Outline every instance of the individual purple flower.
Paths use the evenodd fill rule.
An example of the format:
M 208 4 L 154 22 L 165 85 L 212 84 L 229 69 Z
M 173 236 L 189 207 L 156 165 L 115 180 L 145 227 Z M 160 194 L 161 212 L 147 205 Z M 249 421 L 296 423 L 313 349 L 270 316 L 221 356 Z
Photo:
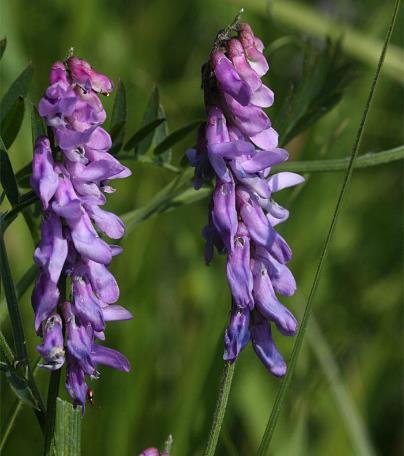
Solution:
M 31 298 L 35 313 L 35 326 L 37 333 L 43 337 L 43 343 L 37 347 L 44 360 L 42 366 L 52 370 L 59 369 L 67 359 L 67 374 L 66 387 L 74 402 L 85 406 L 87 394 L 86 377 L 98 378 L 97 365 L 105 365 L 127 372 L 131 369 L 127 360 L 121 353 L 96 343 L 105 339 L 104 329 L 107 321 L 126 320 L 132 318 L 130 312 L 118 305 L 119 289 L 116 280 L 108 269 L 113 256 L 121 252 L 120 247 L 110 245 L 100 237 L 100 231 L 112 239 L 120 239 L 124 233 L 124 224 L 116 215 L 101 208 L 106 202 L 105 194 L 114 192 L 109 180 L 127 177 L 132 173 L 108 152 L 112 144 L 110 136 L 102 127 L 106 114 L 98 94 L 108 94 L 113 88 L 112 82 L 105 76 L 97 72 L 85 61 L 72 56 L 65 62 L 56 62 L 52 67 L 49 86 L 37 109 L 53 133 L 54 147 L 46 136 L 38 137 L 35 146 L 31 184 L 41 201 L 42 209 L 41 240 L 33 255 L 40 272 Z M 66 286 L 69 300 L 65 301 L 60 289 Z
M 207 119 L 199 130 L 197 146 L 187 152 L 188 159 L 195 168 L 194 185 L 196 189 L 215 178 L 215 185 L 209 211 L 209 222 L 202 232 L 206 241 L 205 256 L 207 264 L 212 260 L 214 249 L 227 255 L 227 277 L 232 299 L 232 305 L 229 324 L 225 332 L 224 360 L 233 363 L 243 348 L 251 341 L 255 351 L 267 369 L 275 376 L 283 376 L 286 371 L 286 365 L 272 338 L 272 326 L 285 335 L 294 335 L 297 330 L 297 321 L 289 310 L 279 302 L 277 294 L 291 296 L 296 288 L 296 282 L 286 264 L 291 258 L 291 250 L 284 239 L 275 230 L 276 225 L 285 221 L 290 212 L 273 201 L 273 193 L 301 183 L 305 180 L 298 174 L 287 172 L 271 174 L 272 168 L 288 159 L 288 152 L 278 147 L 278 133 L 272 128 L 270 119 L 262 109 L 273 105 L 274 93 L 260 79 L 268 72 L 269 66 L 263 53 L 264 47 L 260 39 L 254 36 L 249 24 L 238 22 L 224 33 L 218 34 L 208 63 L 204 65 L 202 73 Z

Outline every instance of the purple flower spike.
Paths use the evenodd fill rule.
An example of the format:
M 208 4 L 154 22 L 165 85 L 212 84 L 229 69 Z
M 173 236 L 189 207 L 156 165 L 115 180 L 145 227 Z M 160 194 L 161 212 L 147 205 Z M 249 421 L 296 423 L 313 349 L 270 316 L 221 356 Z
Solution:
M 272 201 L 273 194 L 285 188 L 300 184 L 305 180 L 298 174 L 287 172 L 271 174 L 273 167 L 287 160 L 289 155 L 286 150 L 278 148 L 278 134 L 271 126 L 270 120 L 262 108 L 270 107 L 274 101 L 274 93 L 262 82 L 261 77 L 267 73 L 269 66 L 263 53 L 264 47 L 260 39 L 255 36 L 249 24 L 239 23 L 234 27 L 234 36 L 219 36 L 211 53 L 210 60 L 203 68 L 203 84 L 207 117 L 206 125 L 200 127 L 196 148 L 187 152 L 190 163 L 195 169 L 194 185 L 197 190 L 205 182 L 216 178 L 209 214 L 209 222 L 202 232 L 206 241 L 205 258 L 207 264 L 211 261 L 216 250 L 227 255 L 227 278 L 232 298 L 232 307 L 230 321 L 225 333 L 224 360 L 232 363 L 250 340 L 258 356 L 269 371 L 276 376 L 284 376 L 287 367 L 272 338 L 271 327 L 273 323 L 281 334 L 291 336 L 296 334 L 298 324 L 291 312 L 278 301 L 277 293 L 290 297 L 296 291 L 296 282 L 286 263 L 291 260 L 292 252 L 285 240 L 275 230 L 276 226 L 289 218 L 289 211 Z
M 101 231 L 114 240 L 124 235 L 124 224 L 118 216 L 101 208 L 106 202 L 105 194 L 113 192 L 109 180 L 130 176 L 131 172 L 108 152 L 112 145 L 110 135 L 101 126 L 107 117 L 98 93 L 107 94 L 113 89 L 112 82 L 105 76 L 97 72 L 85 61 L 76 57 L 71 57 L 65 62 L 56 62 L 52 67 L 49 86 L 37 109 L 52 131 L 55 143 L 52 147 L 48 138 L 39 136 L 35 145 L 31 184 L 41 201 L 43 213 L 41 228 L 41 240 L 34 253 L 34 260 L 41 270 L 32 293 L 32 303 L 35 313 L 35 326 L 37 333 L 43 337 L 43 343 L 37 347 L 44 360 L 41 366 L 52 370 L 59 369 L 67 358 L 67 374 L 66 387 L 73 401 L 85 407 L 87 391 L 86 377 L 98 378 L 97 364 L 103 364 L 127 372 L 130 368 L 128 360 L 117 351 L 97 345 L 96 341 L 105 339 L 105 322 L 132 319 L 131 313 L 116 303 L 119 298 L 118 284 L 108 268 L 113 256 L 121 253 L 122 248 L 110 245 L 99 236 Z M 71 297 L 71 301 L 61 302 L 62 281 L 68 285 L 67 295 Z M 57 161 L 51 149 L 57 146 L 60 150 Z

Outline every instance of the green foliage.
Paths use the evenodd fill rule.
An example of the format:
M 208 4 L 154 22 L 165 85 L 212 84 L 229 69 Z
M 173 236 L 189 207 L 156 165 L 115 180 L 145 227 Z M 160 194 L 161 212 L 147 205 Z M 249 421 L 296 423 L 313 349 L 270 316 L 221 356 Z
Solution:
M 55 435 L 56 449 L 56 456 L 81 456 L 81 407 L 79 406 L 75 407 L 70 403 L 58 397 L 56 403 L 56 431 Z
M 127 121 L 127 115 L 126 92 L 123 82 L 119 79 L 118 84 L 116 89 L 116 93 L 113 107 L 111 116 L 110 127 L 110 132 L 111 136 L 112 144 L 110 151 L 111 154 L 117 154 L 121 150 L 123 143 L 125 134 L 125 130 Z
M 285 145 L 302 131 L 307 129 L 333 108 L 341 99 L 345 90 L 353 78 L 352 64 L 346 62 L 342 55 L 340 42 L 334 44 L 327 40 L 325 47 L 319 50 L 312 43 L 308 43 L 305 50 L 302 78 L 292 88 L 283 107 L 274 122 L 274 128 L 278 131 L 281 145 Z
M 5 149 L 4 142 L 2 145 L 0 137 L 0 181 L 6 195 L 11 205 L 14 206 L 18 204 L 19 200 L 19 193 L 16 180 L 9 157 Z
M 0 61 L 1 59 L 2 58 L 6 48 L 7 44 L 7 40 L 8 39 L 4 38 L 0 40 Z
M 24 97 L 18 96 L 10 108 L 9 112 L 3 119 L 1 123 L 0 128 L 1 134 L 6 148 L 10 148 L 16 137 L 22 124 L 25 110 L 25 106 Z
M 160 109 L 159 92 L 157 85 L 153 89 L 147 104 L 143 117 L 142 126 L 145 126 L 158 119 L 159 107 Z M 147 136 L 146 136 L 136 145 L 135 154 L 138 155 L 142 155 L 146 153 L 149 149 L 152 143 L 154 135 L 154 128 Z
M 157 118 L 144 125 L 138 130 L 134 134 L 128 141 L 124 146 L 124 150 L 128 151 L 129 150 L 135 149 L 146 140 L 155 131 L 158 126 L 162 124 L 166 120 L 163 118 Z
M 180 128 L 176 130 L 170 134 L 162 141 L 158 143 L 154 150 L 154 155 L 160 155 L 169 149 L 184 138 L 197 127 L 201 124 L 201 121 L 197 120 L 199 121 L 194 121 L 185 126 Z

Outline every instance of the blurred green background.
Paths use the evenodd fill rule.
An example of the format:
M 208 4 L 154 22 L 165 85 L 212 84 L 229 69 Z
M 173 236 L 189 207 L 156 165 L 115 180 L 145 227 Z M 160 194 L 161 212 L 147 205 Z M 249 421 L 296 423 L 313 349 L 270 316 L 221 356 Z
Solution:
M 288 147 L 292 159 L 335 158 L 349 155 L 379 51 L 372 40 L 383 40 L 394 3 L 365 0 L 274 2 L 273 15 L 261 1 L 245 0 L 241 3 L 213 0 L 84 0 L 2 0 L 0 4 L 0 37 L 7 35 L 8 46 L 1 65 L 1 94 L 31 60 L 36 68 L 30 98 L 36 103 L 44 91 L 52 62 L 65 56 L 69 47 L 115 81 L 121 78 L 127 87 L 130 133 L 139 126 L 153 83 L 158 85 L 171 130 L 203 116 L 203 99 L 200 87 L 200 65 L 206 60 L 216 31 L 228 23 L 242 5 L 245 9 L 244 17 L 267 45 L 283 36 L 296 36 L 302 41 L 313 32 L 320 40 L 326 17 L 362 35 L 363 53 L 346 46 L 346 55 L 355 65 L 357 77 L 341 103 L 308 131 L 296 138 Z M 398 162 L 355 172 L 314 304 L 315 325 L 310 327 L 272 446 L 272 455 L 347 455 L 366 454 L 366 448 L 380 455 L 402 455 L 402 390 L 402 210 L 401 199 L 402 165 Z M 133 365 L 130 375 L 103 368 L 100 380 L 89 382 L 95 393 L 95 405 L 88 407 L 83 423 L 83 455 L 137 455 L 145 446 L 161 446 L 170 432 L 174 438 L 173 455 L 183 456 L 200 454 L 208 433 L 222 369 L 222 339 L 229 308 L 224 258 L 216 256 L 210 267 L 204 266 L 201 230 L 207 220 L 207 199 L 141 223 L 123 242 L 125 252 L 111 263 L 121 288 L 121 303 L 135 314 L 132 321 L 109 325 L 107 333 L 108 344 L 126 354 Z M 339 172 L 311 176 L 297 197 L 286 190 L 278 200 L 291 208 L 291 218 L 280 229 L 295 253 L 291 265 L 299 287 L 297 295 L 284 300 L 297 315 L 302 314 L 343 177 Z M 279 384 L 265 370 L 250 347 L 240 355 L 217 455 L 251 455 L 257 449 Z M 362 146 L 362 152 L 380 151 L 402 144 L 402 74 L 386 69 L 378 88 Z M 143 205 L 172 177 L 169 171 L 147 165 L 133 164 L 133 177 L 115 184 L 118 190 L 108 201 L 118 214 Z M 271 72 L 264 78 L 277 94 L 275 106 L 268 112 L 272 118 L 285 101 L 286 91 L 301 72 L 302 48 L 288 45 L 270 56 Z M 4 451 L 5 455 L 42 454 L 42 437 L 32 411 L 24 406 Z M 7 233 L 6 241 L 16 281 L 31 264 L 34 246 L 21 216 Z M 29 120 L 26 114 L 23 130 L 9 151 L 15 170 L 28 163 L 32 154 Z M 29 291 L 20 302 L 32 360 L 39 340 L 34 333 Z M 5 381 L 1 382 L 1 418 L 6 418 L 14 398 Z M 403 47 L 403 17 L 402 10 L 391 43 Z M 174 161 L 179 161 L 185 149 L 194 143 L 192 134 L 174 148 Z M 277 341 L 288 359 L 294 340 L 277 336 Z M 46 393 L 48 373 L 38 373 L 41 390 Z M 301 15 L 301 6 L 307 6 L 311 14 L 306 22 Z M 104 99 L 110 114 L 113 99 Z M 7 321 L 2 327 L 11 341 Z

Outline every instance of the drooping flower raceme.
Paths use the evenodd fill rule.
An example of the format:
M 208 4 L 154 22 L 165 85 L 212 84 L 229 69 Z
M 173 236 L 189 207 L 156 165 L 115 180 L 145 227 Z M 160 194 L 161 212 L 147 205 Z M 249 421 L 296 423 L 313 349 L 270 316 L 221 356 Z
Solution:
M 111 148 L 111 137 L 101 126 L 107 116 L 97 93 L 108 94 L 112 91 L 112 83 L 107 77 L 93 70 L 89 63 L 72 56 L 65 62 L 55 62 L 50 73 L 50 84 L 38 107 L 39 112 L 52 132 L 54 143 L 53 151 L 49 139 L 44 136 L 37 138 L 34 153 L 31 185 L 40 199 L 42 208 L 41 240 L 34 253 L 34 259 L 40 270 L 32 295 L 32 302 L 35 313 L 35 326 L 37 333 L 43 337 L 43 343 L 37 347 L 43 359 L 42 366 L 52 370 L 60 369 L 66 360 L 67 364 L 67 389 L 74 402 L 85 406 L 87 393 L 86 376 L 98 378 L 97 365 L 104 364 L 127 372 L 130 368 L 127 360 L 122 354 L 95 342 L 105 340 L 104 331 L 106 321 L 125 320 L 132 318 L 131 313 L 116 303 L 119 297 L 119 290 L 116 280 L 108 269 L 113 256 L 122 252 L 120 247 L 109 244 L 99 236 L 100 231 L 113 240 L 121 238 L 124 232 L 124 224 L 116 215 L 101 208 L 106 202 L 105 194 L 115 191 L 109 184 L 109 180 L 128 177 L 132 173 L 107 151 Z
M 286 371 L 286 365 L 274 342 L 271 331 L 274 324 L 283 335 L 295 335 L 298 323 L 291 312 L 278 301 L 277 294 L 289 296 L 295 292 L 296 284 L 292 274 L 286 265 L 292 255 L 291 250 L 282 236 L 275 231 L 275 226 L 288 218 L 290 212 L 273 201 L 273 194 L 285 188 L 301 183 L 304 179 L 298 174 L 287 172 L 271 174 L 272 167 L 288 160 L 288 152 L 278 147 L 278 134 L 271 126 L 271 122 L 263 110 L 273 104 L 275 94 L 260 80 L 268 71 L 268 64 L 263 52 L 264 47 L 260 39 L 255 36 L 247 23 L 237 23 L 233 30 L 236 34 L 218 35 L 208 63 L 203 66 L 203 82 L 207 120 L 200 128 L 196 148 L 187 152 L 189 161 L 195 168 L 194 186 L 197 190 L 205 182 L 215 178 L 215 186 L 211 202 L 208 225 L 202 231 L 206 241 L 205 258 L 207 264 L 212 260 L 214 249 L 227 255 L 227 278 L 232 297 L 232 305 L 229 324 L 225 332 L 225 345 L 224 360 L 233 362 L 250 340 L 258 356 L 270 372 L 276 376 L 283 376 Z

